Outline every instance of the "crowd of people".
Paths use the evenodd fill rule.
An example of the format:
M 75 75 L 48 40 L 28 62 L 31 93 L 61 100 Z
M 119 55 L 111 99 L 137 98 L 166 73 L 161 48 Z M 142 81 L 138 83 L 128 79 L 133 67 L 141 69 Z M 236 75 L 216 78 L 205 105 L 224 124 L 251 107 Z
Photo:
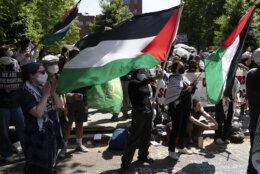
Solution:
M 20 88 L 0 88 L 0 153 L 6 162 L 13 162 L 13 151 L 8 132 L 10 124 L 14 125 L 26 159 L 26 164 L 24 170 L 26 174 L 41 173 L 46 174 L 55 172 L 57 157 L 65 158 L 72 124 L 75 123 L 77 150 L 87 153 L 88 149 L 82 144 L 83 130 L 83 123 L 88 120 L 88 107 L 86 91 L 92 87 L 88 86 L 60 95 L 56 93 L 58 77 L 64 66 L 80 52 L 77 48 L 69 49 L 65 47 L 61 49 L 61 54 L 57 55 L 44 49 L 39 52 L 37 45 L 33 45 L 27 36 L 23 36 L 18 47 L 12 45 L 0 47 L 0 72 L 13 72 L 20 73 L 23 82 Z M 123 117 L 129 118 L 128 109 L 132 105 L 131 118 L 131 132 L 124 151 L 120 172 L 125 174 L 129 169 L 136 149 L 138 148 L 138 160 L 152 164 L 153 160 L 149 155 L 149 148 L 152 129 L 156 126 L 155 120 L 161 112 L 159 108 L 168 108 L 168 114 L 171 119 L 171 129 L 168 143 L 169 157 L 177 161 L 179 157 L 175 150 L 178 149 L 178 153 L 193 154 L 187 147 L 187 135 L 191 142 L 197 142 L 204 130 L 215 130 L 215 142 L 219 144 L 230 143 L 230 132 L 235 104 L 239 104 L 243 115 L 246 102 L 240 102 L 239 91 L 239 82 L 235 77 L 231 95 L 222 97 L 219 103 L 215 105 L 215 116 L 211 115 L 205 111 L 199 99 L 192 97 L 197 89 L 198 79 L 188 82 L 183 78 L 183 74 L 204 72 L 205 67 L 203 59 L 213 51 L 207 50 L 199 54 L 195 53 L 181 55 L 179 51 L 173 49 L 167 61 L 165 70 L 161 69 L 159 64 L 155 69 L 159 72 L 153 74 L 147 69 L 140 68 L 134 69 L 126 75 L 121 77 L 124 100 L 122 106 Z M 249 162 L 248 173 L 252 174 L 256 173 L 251 156 L 254 151 L 254 137 L 260 112 L 259 107 L 260 96 L 258 91 L 260 86 L 258 78 L 259 74 L 260 57 L 258 48 L 254 54 L 247 51 L 241 57 L 241 61 L 238 66 L 245 71 L 249 71 L 247 78 L 247 97 L 250 108 L 250 124 L 249 128 L 251 141 L 251 148 Z M 155 94 L 158 80 L 167 78 L 167 89 L 164 105 L 159 104 L 156 100 Z M 117 121 L 118 114 L 113 114 L 112 121 Z

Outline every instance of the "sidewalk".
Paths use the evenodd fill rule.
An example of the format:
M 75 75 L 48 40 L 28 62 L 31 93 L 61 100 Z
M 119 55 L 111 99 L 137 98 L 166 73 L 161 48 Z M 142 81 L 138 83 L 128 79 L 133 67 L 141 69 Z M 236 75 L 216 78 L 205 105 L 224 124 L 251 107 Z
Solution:
M 130 174 L 162 174 L 166 173 L 179 174 L 232 174 L 230 173 L 239 174 L 246 173 L 249 149 L 250 145 L 248 137 L 243 144 L 239 144 L 219 145 L 215 144 L 211 138 L 204 139 L 204 149 L 199 149 L 192 147 L 190 148 L 194 155 L 181 155 L 178 161 L 171 160 L 168 156 L 168 148 L 162 145 L 157 147 L 153 146 L 150 147 L 150 156 L 156 160 L 151 165 L 141 163 L 137 161 L 137 152 L 135 154 L 131 169 Z M 104 174 L 117 174 L 120 167 L 123 151 L 108 151 L 106 144 L 101 143 L 94 148 L 89 147 L 89 153 L 84 153 L 78 152 L 73 149 L 69 149 L 67 157 L 63 159 L 59 159 L 57 167 L 58 174 L 95 174 L 99 173 Z M 9 164 L 0 163 L 0 174 L 22 174 L 23 172 L 24 161 L 23 157 L 15 156 L 15 163 Z

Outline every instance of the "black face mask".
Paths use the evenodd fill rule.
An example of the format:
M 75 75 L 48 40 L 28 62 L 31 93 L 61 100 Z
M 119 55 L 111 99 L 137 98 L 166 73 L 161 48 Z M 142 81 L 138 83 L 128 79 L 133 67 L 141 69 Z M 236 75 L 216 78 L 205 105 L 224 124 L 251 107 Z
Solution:
M 178 72 L 179 70 L 179 74 L 184 74 L 184 70 L 185 71 L 184 67 L 180 67 L 182 68 L 179 68 Z

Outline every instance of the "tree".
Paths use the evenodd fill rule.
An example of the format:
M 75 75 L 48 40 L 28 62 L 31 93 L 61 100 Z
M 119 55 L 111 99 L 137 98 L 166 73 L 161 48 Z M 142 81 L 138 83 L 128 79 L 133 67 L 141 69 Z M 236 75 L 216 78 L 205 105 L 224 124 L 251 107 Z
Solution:
M 215 31 L 214 43 L 216 46 L 220 46 L 224 40 L 225 40 L 234 29 L 237 25 L 242 16 L 245 15 L 246 12 L 250 10 L 251 6 L 255 4 L 257 7 L 260 3 L 259 0 L 226 0 L 226 2 L 224 5 L 225 13 L 215 20 L 215 23 L 220 26 L 219 30 Z M 249 48 L 253 49 L 258 48 L 256 47 L 260 45 L 260 34 L 259 30 L 260 24 L 260 14 L 259 7 L 258 9 L 256 8 L 251 25 L 245 48 Z
M 23 2 L 19 0 L 4 0 L 0 1 L 0 45 L 4 45 L 13 44 L 17 42 L 23 33 L 25 33 L 25 27 L 26 29 L 25 23 L 24 25 L 26 19 L 21 16 L 20 15 L 22 7 L 24 3 L 25 2 Z
M 45 36 L 51 33 L 55 24 L 63 14 L 64 14 L 75 4 L 75 0 L 3 0 L 3 2 L 0 2 L 0 10 L 1 8 L 0 17 L 0 37 L 1 35 L 0 42 L 2 44 L 14 44 L 19 42 L 19 37 L 25 34 L 28 35 L 32 42 L 36 44 Z M 77 24 L 78 20 L 74 20 L 73 24 L 70 30 L 68 35 L 64 41 L 60 42 L 56 42 L 48 47 L 46 47 L 49 51 L 60 52 L 61 48 L 65 43 L 69 44 L 73 44 L 79 40 L 79 29 L 76 24 Z M 40 48 L 44 46 L 39 45 Z M 5 16 L 1 15 L 2 12 Z
M 99 4 L 102 9 L 101 14 L 97 15 L 97 20 L 92 23 L 89 24 L 91 33 L 99 32 L 104 31 L 105 27 L 113 27 L 117 25 L 121 22 L 127 19 L 132 17 L 133 15 L 126 4 L 125 6 L 123 0 L 100 0 Z
M 180 25 L 179 33 L 186 33 L 188 37 L 188 44 L 200 49 L 201 46 L 209 46 L 213 45 L 214 30 L 218 29 L 218 25 L 214 23 L 214 20 L 220 16 L 222 14 L 223 10 L 223 5 L 225 1 L 226 0 L 217 0 L 219 1 L 211 0 L 185 0 L 184 8 L 182 14 Z

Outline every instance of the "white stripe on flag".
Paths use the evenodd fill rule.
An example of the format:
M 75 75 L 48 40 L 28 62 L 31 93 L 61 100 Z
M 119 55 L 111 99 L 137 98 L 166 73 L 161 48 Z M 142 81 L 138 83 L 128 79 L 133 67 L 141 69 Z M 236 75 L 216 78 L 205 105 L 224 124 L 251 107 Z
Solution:
M 73 21 L 70 21 L 72 22 L 68 24 L 68 25 L 61 29 L 55 32 L 54 34 L 62 33 L 68 30 L 72 24 Z
M 240 38 L 239 36 L 238 36 L 231 46 L 229 46 L 227 50 L 223 56 L 222 59 L 222 65 L 223 79 L 224 85 L 223 84 L 223 89 L 222 93 L 223 92 L 226 86 L 227 75 L 228 75 L 230 69 L 231 63 L 236 53 L 239 46 Z
M 114 40 L 104 41 L 100 42 L 97 46 L 93 47 L 89 47 L 83 50 L 73 59 L 64 67 L 66 68 L 84 68 L 95 67 L 99 67 L 103 66 L 112 61 L 119 59 L 125 59 L 134 58 L 139 55 L 143 53 L 140 52 L 153 40 L 155 36 L 151 37 L 149 37 L 145 38 L 128 40 Z

